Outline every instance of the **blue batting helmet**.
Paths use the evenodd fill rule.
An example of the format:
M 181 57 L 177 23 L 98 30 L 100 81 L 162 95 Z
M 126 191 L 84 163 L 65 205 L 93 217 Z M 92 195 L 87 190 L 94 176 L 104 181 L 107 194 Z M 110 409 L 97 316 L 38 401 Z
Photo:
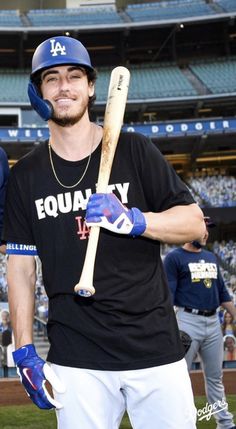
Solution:
M 89 54 L 87 50 L 80 41 L 70 37 L 64 36 L 57 36 L 46 40 L 38 46 L 34 53 L 32 61 L 32 70 L 28 87 L 28 95 L 32 106 L 45 121 L 49 120 L 52 116 L 53 111 L 51 103 L 47 100 L 43 100 L 34 81 L 35 75 L 48 68 L 68 64 L 73 64 L 85 67 L 91 70 L 95 70 L 92 65 Z

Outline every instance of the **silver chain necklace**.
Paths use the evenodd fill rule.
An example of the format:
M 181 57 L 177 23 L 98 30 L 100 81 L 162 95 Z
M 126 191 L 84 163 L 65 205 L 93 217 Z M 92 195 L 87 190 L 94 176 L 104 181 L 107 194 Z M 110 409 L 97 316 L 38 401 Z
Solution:
M 64 185 L 60 180 L 58 177 L 53 163 L 51 146 L 50 141 L 48 143 L 49 157 L 52 170 L 55 178 L 58 183 L 64 188 L 71 189 L 71 188 L 75 188 L 83 179 L 88 169 L 90 162 L 92 154 L 93 144 L 93 140 L 92 138 L 92 142 L 90 154 L 84 171 L 82 175 L 78 181 L 75 184 L 71 185 Z

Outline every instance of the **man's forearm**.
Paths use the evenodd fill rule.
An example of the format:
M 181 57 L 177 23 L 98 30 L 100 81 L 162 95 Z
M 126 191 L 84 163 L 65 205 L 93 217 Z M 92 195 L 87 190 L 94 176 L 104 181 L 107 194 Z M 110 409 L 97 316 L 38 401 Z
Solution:
M 202 211 L 195 203 L 187 206 L 176 206 L 170 209 L 160 213 L 144 213 L 146 221 L 147 227 L 143 236 L 166 243 L 173 244 L 180 244 L 196 240 L 204 234 L 206 228 Z
M 10 255 L 8 262 L 7 274 L 8 282 L 8 294 L 10 314 L 16 349 L 22 346 L 33 342 L 33 326 L 35 302 L 35 274 L 32 260 L 27 260 L 29 261 L 22 260 L 23 264 L 20 264 L 20 258 L 31 258 L 27 256 Z

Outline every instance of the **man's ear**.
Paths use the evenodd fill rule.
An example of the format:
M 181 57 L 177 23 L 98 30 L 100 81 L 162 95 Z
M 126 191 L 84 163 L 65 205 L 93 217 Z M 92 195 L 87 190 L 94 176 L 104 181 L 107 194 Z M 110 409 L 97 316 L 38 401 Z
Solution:
M 89 82 L 89 97 L 92 97 L 94 95 L 95 91 L 95 86 L 94 82 Z

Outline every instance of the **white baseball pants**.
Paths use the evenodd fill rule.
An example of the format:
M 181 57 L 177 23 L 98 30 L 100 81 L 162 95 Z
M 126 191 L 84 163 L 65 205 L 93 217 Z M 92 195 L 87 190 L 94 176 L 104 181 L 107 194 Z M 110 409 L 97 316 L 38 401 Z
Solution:
M 133 429 L 196 429 L 196 412 L 190 380 L 185 359 L 174 363 L 140 370 L 120 371 L 104 371 L 73 368 L 52 364 L 53 369 L 66 387 L 66 392 L 62 394 L 54 393 L 55 398 L 63 404 L 63 408 L 56 411 L 58 425 L 58 429 L 118 429 L 125 411 L 127 411 Z

